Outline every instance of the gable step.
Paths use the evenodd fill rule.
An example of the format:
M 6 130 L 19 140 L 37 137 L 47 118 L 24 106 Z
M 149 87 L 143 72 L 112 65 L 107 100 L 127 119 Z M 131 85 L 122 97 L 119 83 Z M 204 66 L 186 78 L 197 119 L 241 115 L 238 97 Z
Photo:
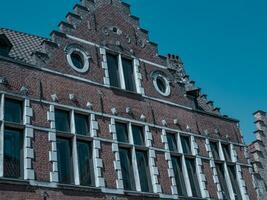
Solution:
M 77 27 L 78 24 L 79 26 L 80 22 L 81 24 L 82 18 L 81 16 L 71 12 L 70 12 L 66 15 L 66 19 L 68 23 L 73 25 L 73 26 Z
M 75 13 L 76 14 L 82 17 L 86 17 L 87 16 L 89 12 L 88 8 L 82 5 L 78 4 L 76 4 L 73 9 Z
M 61 21 L 58 26 L 59 26 L 60 31 L 67 33 L 71 33 L 72 31 L 76 29 L 76 27 L 74 25 L 67 22 Z

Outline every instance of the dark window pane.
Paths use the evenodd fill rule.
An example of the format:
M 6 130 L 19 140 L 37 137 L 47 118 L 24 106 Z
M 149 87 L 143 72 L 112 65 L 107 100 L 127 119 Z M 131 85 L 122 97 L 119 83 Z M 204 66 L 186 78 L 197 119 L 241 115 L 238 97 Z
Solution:
M 79 114 L 75 114 L 75 123 L 76 133 L 80 135 L 88 135 L 89 133 L 89 120 L 88 116 Z
M 123 71 L 124 75 L 125 83 L 126 90 L 132 91 L 136 91 L 135 80 L 133 64 L 131 60 L 122 58 Z
M 4 133 L 4 177 L 13 178 L 18 178 L 22 177 L 23 161 L 23 152 L 22 154 L 23 146 L 23 135 L 20 131 L 12 129 L 6 129 Z
M 133 136 L 134 142 L 134 144 L 138 145 L 142 145 L 146 144 L 144 142 L 144 138 L 143 127 L 135 126 L 133 124 L 132 129 Z
M 116 87 L 120 87 L 120 78 L 118 64 L 118 57 L 114 55 L 110 54 L 107 54 L 107 60 L 109 75 L 110 81 L 110 85 Z
M 116 123 L 116 127 L 117 139 L 119 142 L 123 142 L 127 143 L 129 141 L 128 138 L 128 128 L 127 124 L 121 123 Z
M 91 145 L 88 143 L 78 141 L 77 143 L 78 155 L 79 170 L 80 180 L 80 184 L 90 186 L 94 184 L 93 167 L 92 154 Z
M 216 167 L 216 168 L 220 184 L 222 189 L 223 197 L 225 199 L 230 199 L 229 193 L 225 177 L 224 172 L 224 168 L 223 164 L 218 164 L 217 162 Z
M 59 131 L 66 132 L 70 132 L 70 118 L 69 113 L 68 111 L 60 110 L 56 109 L 55 112 L 55 116 L 56 130 Z
M 190 138 L 186 136 L 181 136 L 181 142 L 184 155 L 185 154 L 191 154 L 191 151 Z
M 166 84 L 163 78 L 161 77 L 157 77 L 156 82 L 159 89 L 162 93 L 165 93 L 166 91 Z
M 169 147 L 169 150 L 172 151 L 177 151 L 177 145 L 176 138 L 174 134 L 171 134 L 167 133 L 167 139 Z
M 228 166 L 228 170 L 230 177 L 233 188 L 234 193 L 235 195 L 235 199 L 238 200 L 242 200 L 241 192 L 240 191 L 239 184 L 238 184 L 236 175 L 235 166 Z
M 136 151 L 136 155 L 138 168 L 139 175 L 141 187 L 142 192 L 151 192 L 152 186 L 151 188 L 151 183 L 149 169 L 147 156 L 147 152 L 141 151 Z
M 222 145 L 223 152 L 224 154 L 225 160 L 230 162 L 231 161 L 230 148 L 229 147 L 231 146 L 223 144 Z
M 131 156 L 131 151 L 129 149 L 121 148 L 119 150 L 121 166 L 122 173 L 123 179 L 124 189 L 127 190 L 135 190 L 135 183 L 134 179 L 132 163 Z
M 214 142 L 210 142 L 210 145 L 213 156 L 215 160 L 220 160 L 220 158 L 218 148 L 218 143 Z
M 200 188 L 199 189 L 199 184 L 197 176 L 195 164 L 195 160 L 191 159 L 186 159 L 186 163 L 189 179 L 192 191 L 193 196 L 196 197 L 201 197 Z
M 4 117 L 5 121 L 13 122 L 18 123 L 22 123 L 23 116 L 22 106 L 22 102 L 17 100 L 9 99 L 5 99 Z
M 181 159 L 176 157 L 171 157 L 172 161 L 173 168 L 176 182 L 178 194 L 181 196 L 187 196 L 187 194 L 185 184 L 182 168 L 182 166 Z
M 57 138 L 57 150 L 58 166 L 59 182 L 62 183 L 68 184 L 72 183 L 73 178 L 72 161 L 72 153 L 71 149 L 72 149 L 71 145 L 71 141 L 67 139 Z
M 82 69 L 84 66 L 83 56 L 82 56 L 80 52 L 73 51 L 75 52 L 71 53 L 71 60 L 74 66 L 78 68 L 78 69 Z

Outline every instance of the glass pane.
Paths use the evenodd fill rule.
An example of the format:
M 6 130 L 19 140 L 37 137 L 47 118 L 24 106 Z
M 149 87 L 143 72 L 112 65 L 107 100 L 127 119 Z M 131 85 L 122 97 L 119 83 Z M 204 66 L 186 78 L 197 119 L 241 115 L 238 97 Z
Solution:
M 230 177 L 233 188 L 234 193 L 235 195 L 235 199 L 240 200 L 242 200 L 241 192 L 240 191 L 239 184 L 238 184 L 235 170 L 235 166 L 228 166 L 228 170 Z
M 70 118 L 69 113 L 68 111 L 60 110 L 56 109 L 55 112 L 55 116 L 56 130 L 59 131 L 66 132 L 70 132 Z
M 22 117 L 23 113 L 22 108 L 22 102 L 17 100 L 9 99 L 5 99 L 4 117 L 5 121 L 13 122 L 18 123 L 22 123 Z
M 186 159 L 186 164 L 188 172 L 188 174 L 190 182 L 192 193 L 194 197 L 201 197 L 200 188 L 199 189 L 199 184 L 197 176 L 195 164 L 195 160 L 190 159 Z
M 158 76 L 156 80 L 157 84 L 157 85 L 160 91 L 164 93 L 166 92 L 166 84 L 163 78 L 159 77 Z
M 20 178 L 22 175 L 22 171 L 21 173 L 23 162 L 23 158 L 22 154 L 23 146 L 23 135 L 20 131 L 12 129 L 6 129 L 4 133 L 4 177 L 13 178 Z
M 175 134 L 171 134 L 167 133 L 167 139 L 169 147 L 169 150 L 172 151 L 177 151 L 177 144 Z
M 75 122 L 76 134 L 83 135 L 89 135 L 89 117 L 85 115 L 77 114 L 75 114 Z
M 138 168 L 139 175 L 141 187 L 142 192 L 151 192 L 151 183 L 149 169 L 147 156 L 147 152 L 141 151 L 136 151 L 136 156 Z
M 223 164 L 218 164 L 217 162 L 216 167 L 216 168 L 219 180 L 221 186 L 224 199 L 230 199 L 229 192 L 227 186 L 226 180 L 225 178 Z
M 85 66 L 84 65 L 83 57 L 80 52 L 75 52 L 75 50 L 72 54 L 71 52 L 71 58 L 73 65 L 79 69 L 81 69 Z
M 231 146 L 222 144 L 223 153 L 224 153 L 225 160 L 230 162 L 231 161 L 230 148 L 229 147 Z
M 220 158 L 218 148 L 218 143 L 212 142 L 210 142 L 210 145 L 213 156 L 215 160 L 220 160 Z
M 132 91 L 136 91 L 135 80 L 134 74 L 134 70 L 132 60 L 122 58 L 123 71 L 124 75 L 126 90 Z
M 72 172 L 73 174 L 72 165 L 72 153 L 71 149 L 72 149 L 71 145 L 71 141 L 67 139 L 57 138 L 57 150 L 58 166 L 59 182 L 62 183 L 68 184 L 72 183 L 72 176 L 73 178 Z
M 186 190 L 184 178 L 183 174 L 182 167 L 181 159 L 176 157 L 171 157 L 172 161 L 173 168 L 176 182 L 177 188 L 177 189 L 179 196 L 187 196 L 187 192 Z
M 116 128 L 117 138 L 119 142 L 123 142 L 128 143 L 129 139 L 128 141 L 128 128 L 127 124 L 120 123 L 116 123 Z
M 121 148 L 119 150 L 121 166 L 122 173 L 123 179 L 124 189 L 127 190 L 135 190 L 135 183 L 134 179 L 132 163 L 131 156 L 131 151 L 129 149 Z
M 118 57 L 114 55 L 110 54 L 107 54 L 107 60 L 109 75 L 110 81 L 110 85 L 116 87 L 120 87 L 120 79 L 118 64 Z
M 80 184 L 89 186 L 93 185 L 94 181 L 93 176 L 93 167 L 92 154 L 91 145 L 88 143 L 78 141 L 77 143 L 78 155 L 79 170 L 80 180 Z
M 191 151 L 190 138 L 186 136 L 181 136 L 181 142 L 184 155 L 185 154 L 191 154 Z
M 138 145 L 142 145 L 146 144 L 144 142 L 144 138 L 143 127 L 135 126 L 133 124 L 132 129 L 133 136 L 134 142 L 134 144 Z

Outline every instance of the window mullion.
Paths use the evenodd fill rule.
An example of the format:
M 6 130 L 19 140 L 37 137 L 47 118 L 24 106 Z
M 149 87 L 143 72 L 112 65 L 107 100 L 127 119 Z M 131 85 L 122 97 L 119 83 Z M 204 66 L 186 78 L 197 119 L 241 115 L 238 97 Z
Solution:
M 71 127 L 71 134 L 73 134 L 72 143 L 72 148 L 73 162 L 72 160 L 73 164 L 74 176 L 74 181 L 75 185 L 80 185 L 80 181 L 78 160 L 77 142 L 76 130 L 75 125 L 75 114 L 73 109 L 71 112 L 71 121 L 70 119 L 71 123 L 70 125 Z
M 133 170 L 135 182 L 136 187 L 136 191 L 140 192 L 142 191 L 140 182 L 139 171 L 137 161 L 136 154 L 136 150 L 134 146 L 132 149 L 132 160 Z
M 132 125 L 130 122 L 128 125 L 129 142 L 129 143 L 133 145 L 132 152 L 131 151 L 132 157 L 132 164 L 134 176 L 136 189 L 137 191 L 141 191 L 141 187 L 139 173 L 137 161 L 135 148 L 134 145 L 133 134 L 132 129 Z
M 189 177 L 186 164 L 185 161 L 185 157 L 186 156 L 182 155 L 182 169 L 184 177 L 185 185 L 186 185 L 187 195 L 190 197 L 192 197 L 192 191 L 189 179 Z M 178 149 L 180 154 L 181 152 L 183 155 L 183 151 L 181 141 L 181 137 L 179 132 L 177 135 L 178 145 Z
M 118 57 L 119 61 L 118 59 L 118 63 L 119 67 L 118 65 L 119 68 L 120 82 L 121 89 L 125 89 L 124 90 L 126 89 L 125 80 L 123 68 L 122 59 L 121 55 L 120 53 Z

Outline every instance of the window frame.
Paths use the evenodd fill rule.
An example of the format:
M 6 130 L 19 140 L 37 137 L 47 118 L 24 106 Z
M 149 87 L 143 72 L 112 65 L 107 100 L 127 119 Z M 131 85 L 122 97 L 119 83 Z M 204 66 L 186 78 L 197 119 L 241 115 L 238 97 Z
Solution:
M 110 68 L 108 64 L 108 55 L 116 56 L 117 60 L 117 65 L 118 73 L 116 78 L 117 78 L 116 82 L 118 82 L 118 86 L 111 85 L 111 81 L 110 82 L 110 87 L 124 90 L 128 92 L 137 93 L 138 90 L 137 87 L 136 67 L 134 63 L 134 58 L 124 54 L 114 52 L 110 50 L 108 50 L 106 51 L 107 65 L 109 77 L 110 81 L 112 78 L 111 77 Z M 124 69 L 123 62 L 124 59 L 127 60 L 131 61 L 132 65 L 133 72 L 132 76 L 133 80 L 133 90 L 127 89 Z
M 24 180 L 25 178 L 24 169 L 24 165 L 25 159 L 24 161 L 25 147 L 24 148 L 25 139 L 25 99 L 20 97 L 3 94 L 0 94 L 1 99 L 0 100 L 1 111 L 0 115 L 1 119 L 0 123 L 0 127 L 2 131 L 2 135 L 1 139 L 2 139 L 4 144 L 4 140 L 5 130 L 13 130 L 18 131 L 20 135 L 21 133 L 21 138 L 19 138 L 23 141 L 20 141 L 21 145 L 20 152 L 20 173 L 19 177 L 5 177 L 4 171 L 5 171 L 4 165 L 5 153 L 3 148 L 3 154 L 1 158 L 2 162 L 2 170 L 0 173 L 4 178 L 18 180 Z M 20 103 L 21 114 L 20 119 L 21 117 L 20 122 L 10 121 L 6 121 L 5 117 L 6 111 L 5 107 L 5 103 L 7 99 L 14 101 L 16 101 Z
M 62 107 L 56 105 L 55 110 L 62 110 L 69 113 L 69 127 L 70 131 L 66 132 L 56 130 L 56 138 L 63 138 L 70 141 L 71 143 L 71 147 L 72 157 L 71 161 L 73 168 L 71 172 L 73 177 L 72 182 L 66 184 L 70 185 L 77 185 L 85 187 L 94 187 L 96 183 L 95 179 L 94 164 L 93 159 L 89 159 L 90 163 L 88 163 L 88 165 L 90 169 L 91 185 L 82 185 L 80 175 L 79 162 L 78 142 L 86 143 L 90 146 L 91 154 L 89 157 L 93 157 L 93 138 L 91 135 L 91 128 L 92 114 L 90 113 L 81 112 L 76 110 L 70 109 L 66 109 Z M 77 133 L 75 125 L 76 127 L 75 117 L 78 115 L 82 115 L 86 117 L 88 117 L 88 127 L 89 131 L 87 135 L 82 135 Z M 65 184 L 67 183 L 60 183 L 59 181 L 59 184 Z
M 152 180 L 150 169 L 149 158 L 149 147 L 146 147 L 145 136 L 145 129 L 143 125 L 117 120 L 116 120 L 115 124 L 117 123 L 121 123 L 126 125 L 128 129 L 128 132 L 129 140 L 127 143 L 118 141 L 119 152 L 121 148 L 125 149 L 129 149 L 130 153 L 131 151 L 132 169 L 134 176 L 135 187 L 135 190 L 130 190 L 131 192 L 134 191 L 145 193 L 153 193 Z M 146 173 L 147 179 L 148 182 L 147 182 L 149 189 L 149 191 L 142 191 L 142 185 L 140 179 L 140 172 L 138 166 L 137 156 L 136 156 L 138 151 L 141 151 L 146 153 L 147 164 L 147 168 L 148 168 Z M 133 126 L 135 126 L 142 127 L 144 136 L 144 145 L 136 145 L 134 142 L 132 127 Z

